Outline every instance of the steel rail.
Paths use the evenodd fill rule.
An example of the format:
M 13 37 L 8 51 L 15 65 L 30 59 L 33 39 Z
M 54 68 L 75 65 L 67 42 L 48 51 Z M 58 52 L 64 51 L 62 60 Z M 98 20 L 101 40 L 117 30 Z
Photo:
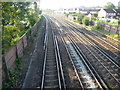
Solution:
M 118 78 L 117 80 L 106 67 L 102 64 L 107 70 L 113 77 L 119 84 Z M 77 36 L 76 34 L 75 36 Z M 73 32 L 72 33 L 73 35 Z M 82 37 L 81 36 L 81 38 L 82 38 Z M 100 61 L 100 63 L 101 63 L 101 62 Z
M 80 38 L 84 38 L 84 40 L 88 41 L 88 42 L 90 45 L 93 45 L 96 46 L 96 47 L 93 47 L 100 52 L 103 55 L 110 61 L 119 69 L 120 69 L 120 67 L 115 63 L 110 58 L 106 56 L 106 54 L 103 53 L 104 51 L 102 52 L 101 49 L 91 41 L 89 40 L 89 38 L 87 38 L 84 35 L 81 34 L 78 34 L 77 32 L 70 31 L 73 32 L 75 35 L 77 35 L 78 37 L 80 37 Z M 97 47 L 97 48 L 96 48 Z
M 102 88 L 97 79 L 95 78 L 94 74 L 92 73 L 92 70 L 89 67 L 85 61 L 85 60 L 84 60 L 84 62 L 87 67 L 89 70 L 91 72 L 92 76 L 95 78 L 95 80 L 100 87 L 100 88 Z M 80 55 L 80 53 L 77 51 L 79 53 L 80 57 L 82 57 L 82 59 L 85 59 Z M 84 88 L 82 84 L 82 88 Z M 67 49 L 67 46 L 65 45 L 66 46 L 66 49 Z M 61 37 L 62 35 L 60 34 Z M 64 41 L 65 44 L 65 41 L 62 39 Z M 67 50 L 68 52 L 70 51 Z M 73 61 L 72 62 L 74 64 Z M 80 81 L 82 83 L 81 80 Z M 75 67 L 75 65 L 74 66 Z M 60 33 L 60 32 L 59 32 Z M 74 47 L 75 48 L 75 47 Z M 77 50 L 77 49 L 76 49 Z M 70 54 L 69 54 L 70 55 Z M 71 56 L 70 57 L 71 57 Z M 72 59 L 72 58 L 71 58 Z
M 80 83 L 81 88 L 83 88 L 83 85 L 82 84 L 79 76 L 74 64 L 72 60 L 72 58 L 69 52 L 65 42 L 63 38 L 62 37 L 61 33 L 59 33 L 61 37 L 61 39 L 63 43 L 68 54 L 70 60 L 72 64 L 75 71 L 76 77 L 77 75 L 78 80 Z M 52 22 L 56 25 L 58 29 L 57 30 L 59 29 L 58 25 L 51 19 Z M 59 31 L 58 30 L 58 32 L 59 32 Z
M 108 43 L 107 41 L 106 43 L 108 43 L 108 45 L 112 46 L 113 48 L 115 48 L 118 53 L 115 52 L 110 52 L 110 54 L 106 53 L 105 51 L 102 50 L 102 49 L 100 49 L 101 51 L 104 52 L 104 54 L 105 54 L 109 57 L 117 64 L 119 65 L 119 59 L 120 59 L 119 54 L 118 54 L 120 50 L 117 47 L 115 47 Z M 93 40 L 106 49 L 108 49 L 108 47 L 106 47 L 100 43 L 100 42 L 91 37 Z M 84 32 L 83 31 L 75 27 L 75 26 L 72 25 L 71 23 L 70 26 L 72 26 L 73 27 L 73 29 L 76 29 L 77 31 L 79 31 L 79 32 Z M 99 40 L 102 40 L 103 41 L 102 39 L 99 38 Z M 112 56 L 115 56 L 115 57 L 112 57 Z M 116 58 L 118 61 L 116 61 Z M 85 35 L 88 36 L 88 35 Z M 109 55 L 112 55 L 112 56 Z M 68 24 L 68 23 L 66 22 Z M 90 36 L 89 36 L 90 37 Z M 97 37 L 96 38 L 97 38 Z M 105 42 L 105 41 L 104 42 Z M 98 47 L 98 46 L 97 46 Z
M 41 90 L 44 88 L 45 79 L 46 71 L 46 65 L 48 62 L 47 63 L 47 58 L 48 48 L 47 50 L 48 43 L 48 39 L 46 39 L 46 45 L 45 43 L 46 46 L 45 51 L 45 55 L 43 69 L 43 73 L 41 86 Z M 58 82 L 58 86 L 59 89 L 61 89 L 60 76 L 59 70 L 58 61 L 57 52 L 55 48 L 54 49 L 55 58 L 54 56 L 55 60 L 54 62 L 56 63 L 56 68 L 55 66 L 57 75 Z M 54 47 L 56 47 L 55 44 L 53 33 L 52 31 L 51 35 L 52 33 L 53 43 Z M 49 87 L 46 88 L 56 88 L 58 87 L 54 87 L 56 86 L 52 85 L 52 86 L 48 85 Z M 46 16 L 43 17 L 45 17 L 47 22 L 46 21 L 46 25 L 47 25 L 49 20 L 48 20 Z M 49 83 L 52 82 L 52 81 L 49 81 Z M 48 28 L 45 29 L 48 30 Z M 48 66 L 50 64 L 49 62 Z M 49 59 L 48 61 L 50 61 Z M 52 67 L 54 67 L 53 65 Z M 48 27 L 49 26 L 47 26 L 47 27 Z M 51 28 L 51 30 L 52 30 L 52 29 Z M 48 34 L 48 33 L 47 32 L 47 34 Z M 47 38 L 48 38 L 48 37 L 47 36 Z M 49 66 L 49 68 L 50 68 L 50 67 Z M 54 75 L 55 75 L 55 74 L 54 73 Z M 55 76 L 55 78 L 56 78 L 56 77 Z M 54 83 L 55 82 L 53 82 L 53 83 Z
M 120 51 L 120 49 L 118 49 L 118 45 L 111 44 L 109 41 L 105 40 L 103 40 L 100 38 L 98 38 L 102 40 L 102 41 L 107 43 L 108 44 L 112 47 L 115 48 L 115 49 Z M 74 23 L 74 26 L 78 28 L 78 24 L 69 20 L 65 20 L 67 23 L 70 22 L 68 23 L 73 25 Z M 89 31 L 91 34 L 96 35 L 94 32 Z M 81 26 L 80 23 L 79 26 Z M 88 31 L 87 28 L 86 31 Z

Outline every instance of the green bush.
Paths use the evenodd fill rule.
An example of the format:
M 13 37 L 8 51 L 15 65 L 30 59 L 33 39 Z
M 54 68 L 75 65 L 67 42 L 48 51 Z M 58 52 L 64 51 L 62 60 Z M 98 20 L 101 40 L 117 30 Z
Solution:
M 94 27 L 94 29 L 101 29 L 100 23 L 97 23 Z
M 79 13 L 77 16 L 77 20 L 81 25 L 82 23 L 82 19 L 84 18 L 84 14 Z
M 120 20 L 118 20 L 118 26 L 120 26 Z
M 90 19 L 88 17 L 84 17 L 82 20 L 82 23 L 87 26 L 89 26 L 90 22 Z
M 23 35 L 30 30 L 33 26 L 40 18 L 40 13 L 41 13 L 37 7 L 33 8 L 35 9 L 30 8 L 30 6 L 32 3 L 30 5 L 30 2 L 2 2 L 2 19 L 3 23 L 1 24 L 3 24 L 2 35 L 2 53 L 4 54 L 8 50 L 10 46 L 14 45 L 20 38 Z
M 68 13 L 64 13 L 64 14 L 67 18 L 69 15 Z

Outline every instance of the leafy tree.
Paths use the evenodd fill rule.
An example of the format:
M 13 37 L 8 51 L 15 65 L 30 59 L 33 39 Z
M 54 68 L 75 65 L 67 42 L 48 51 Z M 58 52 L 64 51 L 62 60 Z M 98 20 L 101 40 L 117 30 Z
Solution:
M 102 8 L 107 9 L 115 9 L 115 5 L 113 3 L 109 2 Z
M 101 28 L 101 24 L 99 22 L 97 23 L 96 24 L 94 28 L 96 29 L 100 29 Z
M 78 17 L 77 20 L 77 22 L 78 20 L 81 25 L 82 23 L 82 19 L 84 18 L 84 14 L 80 13 L 76 16 Z
M 88 17 L 84 17 L 82 20 L 82 22 L 83 24 L 88 26 L 90 23 L 90 19 Z
M 64 14 L 67 18 L 69 15 L 69 14 L 64 12 Z
M 17 41 L 18 41 L 23 34 L 27 31 L 38 21 L 39 17 L 39 10 L 37 8 L 37 3 L 33 2 L 35 3 L 32 3 L 34 5 L 34 9 L 31 9 L 30 7 L 31 3 L 30 2 L 2 2 L 2 18 L 3 16 L 2 21 L 3 26 L 2 35 L 2 40 L 3 52 L 5 51 L 12 45 Z
M 94 14 L 92 15 L 96 18 L 98 15 L 99 14 Z
M 120 27 L 120 20 L 118 20 L 118 24 Z

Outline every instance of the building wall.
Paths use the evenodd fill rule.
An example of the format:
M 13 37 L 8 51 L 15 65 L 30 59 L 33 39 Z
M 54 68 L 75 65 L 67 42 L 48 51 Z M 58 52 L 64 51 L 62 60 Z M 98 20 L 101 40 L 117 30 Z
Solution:
M 118 3 L 118 9 L 120 9 L 120 0 Z
M 106 13 L 102 8 L 98 13 L 98 17 L 106 17 Z

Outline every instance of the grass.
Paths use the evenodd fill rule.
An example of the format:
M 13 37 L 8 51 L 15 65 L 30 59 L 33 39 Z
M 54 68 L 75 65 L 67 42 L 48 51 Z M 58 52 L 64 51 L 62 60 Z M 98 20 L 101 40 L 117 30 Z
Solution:
M 111 33 L 104 30 L 93 28 L 96 26 L 85 26 L 86 25 L 80 24 L 84 26 L 85 27 L 88 27 L 86 29 L 90 31 L 93 29 L 98 30 L 96 31 L 102 32 L 102 33 L 111 37 L 117 40 L 120 40 L 120 35 L 118 34 Z
M 102 32 L 102 33 L 111 37 L 117 40 L 120 40 L 120 35 L 119 34 L 115 34 L 105 31 L 106 30 L 97 29 L 97 31 Z

